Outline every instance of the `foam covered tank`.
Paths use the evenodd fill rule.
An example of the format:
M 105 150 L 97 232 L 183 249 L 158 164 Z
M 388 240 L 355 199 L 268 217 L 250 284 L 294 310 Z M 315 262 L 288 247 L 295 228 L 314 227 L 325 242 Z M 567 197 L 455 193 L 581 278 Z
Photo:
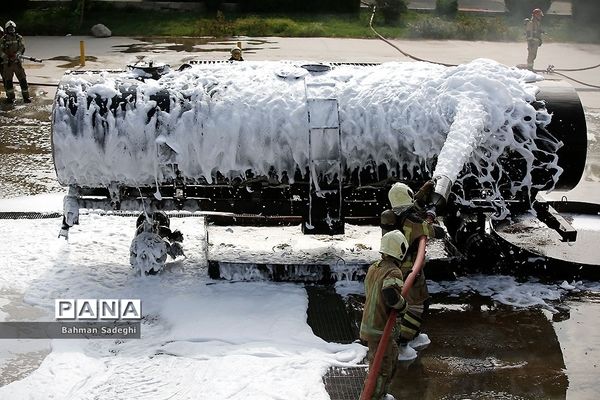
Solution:
M 53 156 L 59 183 L 79 188 L 81 194 L 117 188 L 122 196 L 159 188 L 164 202 L 175 195 L 176 187 L 185 191 L 176 207 L 180 208 L 291 215 L 306 213 L 312 201 L 334 195 L 342 217 L 375 215 L 388 206 L 384 195 L 393 181 L 404 180 L 416 186 L 435 175 L 452 176 L 451 198 L 464 207 L 486 206 L 505 216 L 511 202 L 529 201 L 537 190 L 574 187 L 582 175 L 586 154 L 586 129 L 582 106 L 573 88 L 560 82 L 541 81 L 541 77 L 529 71 L 507 67 L 489 60 L 477 60 L 454 68 L 424 63 L 346 64 L 311 64 L 300 62 L 200 62 L 171 71 L 157 79 L 147 79 L 134 72 L 69 72 L 61 80 L 54 104 L 52 130 Z M 440 153 L 444 159 L 436 172 Z

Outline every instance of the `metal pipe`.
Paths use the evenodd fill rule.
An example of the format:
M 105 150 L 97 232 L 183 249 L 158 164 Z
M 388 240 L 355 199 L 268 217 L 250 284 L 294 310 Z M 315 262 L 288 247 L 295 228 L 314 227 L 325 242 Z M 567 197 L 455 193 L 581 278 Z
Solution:
M 433 191 L 443 197 L 447 201 L 453 185 L 453 182 L 447 176 L 443 175 L 438 176 L 434 177 L 435 187 Z
M 83 67 L 85 66 L 85 43 L 82 39 L 82 41 L 80 41 L 80 66 Z

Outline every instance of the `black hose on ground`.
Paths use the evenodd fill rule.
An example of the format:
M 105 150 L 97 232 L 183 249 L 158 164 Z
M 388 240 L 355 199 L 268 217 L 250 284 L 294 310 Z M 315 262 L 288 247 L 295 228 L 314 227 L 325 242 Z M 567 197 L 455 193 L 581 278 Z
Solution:
M 373 26 L 373 21 L 376 9 L 376 6 L 373 6 L 372 13 L 369 24 L 370 29 L 372 30 L 377 37 L 386 43 L 391 46 L 405 56 L 412 59 L 416 61 L 425 62 L 436 64 L 449 67 L 456 66 L 456 64 L 452 64 L 437 62 L 419 58 L 408 53 L 404 51 L 397 46 L 392 43 L 377 32 Z

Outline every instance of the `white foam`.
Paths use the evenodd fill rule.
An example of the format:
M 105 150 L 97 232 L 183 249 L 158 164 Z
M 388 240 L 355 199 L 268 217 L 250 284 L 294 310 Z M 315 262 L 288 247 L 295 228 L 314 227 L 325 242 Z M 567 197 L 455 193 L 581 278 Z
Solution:
M 513 277 L 509 276 L 489 275 L 471 275 L 452 281 L 429 282 L 429 293 L 446 293 L 454 296 L 471 293 L 476 293 L 484 297 L 488 297 L 502 304 L 519 308 L 540 307 L 555 312 L 554 304 L 560 301 L 569 293 L 587 292 L 600 293 L 600 284 L 593 282 L 584 282 L 580 281 L 571 283 L 563 282 L 559 284 L 548 284 L 531 281 L 519 282 Z

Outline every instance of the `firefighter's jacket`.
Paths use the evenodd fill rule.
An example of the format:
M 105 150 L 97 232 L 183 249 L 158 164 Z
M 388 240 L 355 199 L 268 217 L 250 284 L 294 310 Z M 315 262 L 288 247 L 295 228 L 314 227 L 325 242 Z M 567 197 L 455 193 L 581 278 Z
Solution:
M 23 39 L 21 35 L 17 33 L 13 34 L 4 34 L 0 40 L 0 50 L 4 55 L 5 61 L 12 62 L 20 62 L 18 56 L 24 54 L 25 50 Z
M 406 273 L 411 270 L 416 258 L 418 250 L 418 237 L 425 236 L 429 239 L 436 238 L 440 239 L 445 237 L 445 231 L 441 226 L 427 222 L 421 214 L 410 208 L 396 208 L 384 211 L 381 216 L 381 226 L 383 234 L 396 229 L 401 231 L 404 235 L 409 245 L 409 249 L 401 265 L 402 272 Z
M 538 45 L 542 44 L 542 33 L 543 33 L 541 24 L 541 20 L 536 19 L 533 16 L 529 19 L 527 19 L 526 26 L 526 38 L 528 41 L 535 40 L 539 41 Z
M 404 282 L 402 273 L 399 267 L 399 262 L 386 257 L 370 266 L 364 282 L 366 298 L 360 329 L 360 336 L 362 340 L 368 341 L 379 340 L 382 334 L 388 318 L 391 308 L 395 308 L 401 313 L 406 310 L 407 304 L 401 293 Z

